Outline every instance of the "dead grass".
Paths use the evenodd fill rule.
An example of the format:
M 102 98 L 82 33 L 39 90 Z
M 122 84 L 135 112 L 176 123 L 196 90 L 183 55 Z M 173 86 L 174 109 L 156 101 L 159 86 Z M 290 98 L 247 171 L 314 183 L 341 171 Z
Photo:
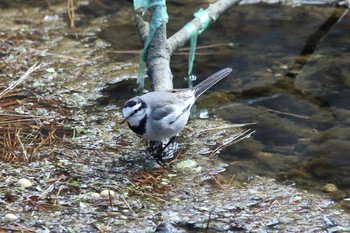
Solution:
M 67 136 L 72 136 L 72 131 L 64 127 L 69 115 L 69 111 L 65 108 L 56 100 L 40 97 L 40 93 L 30 92 L 26 91 L 22 83 L 29 75 L 43 66 L 34 64 L 14 83 L 0 89 L 0 152 L 0 160 L 7 162 L 13 162 L 28 163 L 32 162 L 37 152 L 45 147 L 49 147 L 60 142 Z M 50 113 L 54 112 L 55 116 L 49 114 L 45 115 L 40 115 L 41 109 L 45 109 L 44 113 Z

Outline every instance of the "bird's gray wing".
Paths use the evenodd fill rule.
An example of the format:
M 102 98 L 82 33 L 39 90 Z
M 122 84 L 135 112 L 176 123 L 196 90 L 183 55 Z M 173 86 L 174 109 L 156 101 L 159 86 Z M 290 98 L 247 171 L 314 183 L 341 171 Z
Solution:
M 189 99 L 192 97 L 194 98 L 192 91 L 177 91 L 173 92 L 151 92 L 147 94 L 147 99 L 149 100 L 150 106 L 153 110 L 150 115 L 153 120 L 158 121 L 162 119 L 167 123 L 171 123 L 177 119 L 181 115 L 191 106 L 192 102 L 193 101 Z
M 151 115 L 154 120 L 160 120 L 166 117 L 168 117 L 175 113 L 176 109 L 172 106 L 171 105 L 169 106 L 165 106 L 156 108 L 152 113 Z

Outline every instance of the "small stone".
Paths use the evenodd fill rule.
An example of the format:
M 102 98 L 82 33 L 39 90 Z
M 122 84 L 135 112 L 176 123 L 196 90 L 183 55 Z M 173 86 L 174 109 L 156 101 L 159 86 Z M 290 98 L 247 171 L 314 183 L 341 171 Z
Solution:
M 281 73 L 277 73 L 273 75 L 275 76 L 274 77 L 278 78 L 283 76 L 282 75 Z
M 19 179 L 17 182 L 17 185 L 18 183 L 21 187 L 25 188 L 29 188 L 33 186 L 31 181 L 25 178 L 21 178 L 23 179 Z
M 322 187 L 322 191 L 327 192 L 334 192 L 338 191 L 338 189 L 336 185 L 332 183 L 328 183 L 326 184 Z
M 102 195 L 99 193 L 93 192 L 89 195 L 93 198 L 98 198 Z M 108 194 L 108 193 L 107 192 L 107 194 Z
M 8 214 L 7 215 L 6 213 L 5 218 L 12 221 L 17 219 L 19 218 L 15 215 L 10 213 Z
M 109 192 L 111 196 L 114 196 L 115 192 L 112 190 L 111 190 L 105 189 L 107 190 L 102 190 L 100 193 L 101 196 L 109 196 Z
M 287 70 L 288 68 L 288 66 L 286 65 L 280 65 L 280 68 L 283 70 Z
M 189 169 L 194 168 L 198 166 L 198 164 L 195 160 L 189 159 L 187 160 L 185 160 L 180 162 L 176 164 L 176 168 L 179 169 Z

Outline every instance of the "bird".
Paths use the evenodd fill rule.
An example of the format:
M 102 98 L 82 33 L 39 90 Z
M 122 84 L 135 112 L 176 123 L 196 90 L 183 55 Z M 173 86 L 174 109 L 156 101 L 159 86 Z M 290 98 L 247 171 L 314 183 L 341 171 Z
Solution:
M 224 68 L 204 80 L 192 88 L 179 89 L 175 89 L 167 91 L 153 91 L 140 96 L 134 97 L 126 101 L 122 109 L 123 119 L 120 124 L 127 122 L 130 129 L 135 133 L 145 139 L 152 141 L 161 141 L 167 139 L 173 140 L 185 127 L 189 119 L 191 107 L 193 106 L 197 98 L 218 82 L 224 78 L 232 72 L 232 68 Z

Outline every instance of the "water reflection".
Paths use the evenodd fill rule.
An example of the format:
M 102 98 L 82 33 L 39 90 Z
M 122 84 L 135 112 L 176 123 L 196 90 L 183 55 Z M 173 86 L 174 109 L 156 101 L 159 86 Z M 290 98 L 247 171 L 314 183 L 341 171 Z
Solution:
M 341 15 L 344 10 L 324 7 L 314 7 L 310 6 L 283 10 L 286 14 L 276 13 L 277 7 L 270 6 L 263 8 L 253 8 L 249 10 L 251 17 L 243 16 L 242 29 L 235 27 L 234 32 L 236 38 L 244 38 L 245 43 L 236 51 L 241 55 L 230 59 L 230 64 L 237 67 L 236 77 L 240 82 L 235 81 L 235 87 L 231 93 L 236 96 L 236 104 L 229 104 L 219 107 L 217 113 L 222 117 L 235 123 L 250 122 L 257 122 L 253 128 L 257 131 L 253 139 L 234 146 L 223 152 L 221 157 L 232 163 L 229 173 L 242 171 L 267 175 L 297 183 L 319 191 L 328 192 L 339 201 L 349 196 L 350 186 L 350 161 L 349 152 L 350 147 L 349 108 L 348 98 L 350 93 L 349 82 L 349 38 L 347 29 L 349 25 L 349 16 L 345 17 L 337 24 L 333 24 L 328 31 L 322 31 L 321 42 L 312 46 L 316 49 L 310 55 L 299 56 L 304 47 L 303 43 L 309 42 L 308 36 L 319 29 L 323 30 L 326 18 L 319 13 L 323 11 L 331 17 L 335 14 Z M 237 59 L 245 60 L 246 66 L 242 69 Z M 255 25 L 251 22 L 256 20 Z

